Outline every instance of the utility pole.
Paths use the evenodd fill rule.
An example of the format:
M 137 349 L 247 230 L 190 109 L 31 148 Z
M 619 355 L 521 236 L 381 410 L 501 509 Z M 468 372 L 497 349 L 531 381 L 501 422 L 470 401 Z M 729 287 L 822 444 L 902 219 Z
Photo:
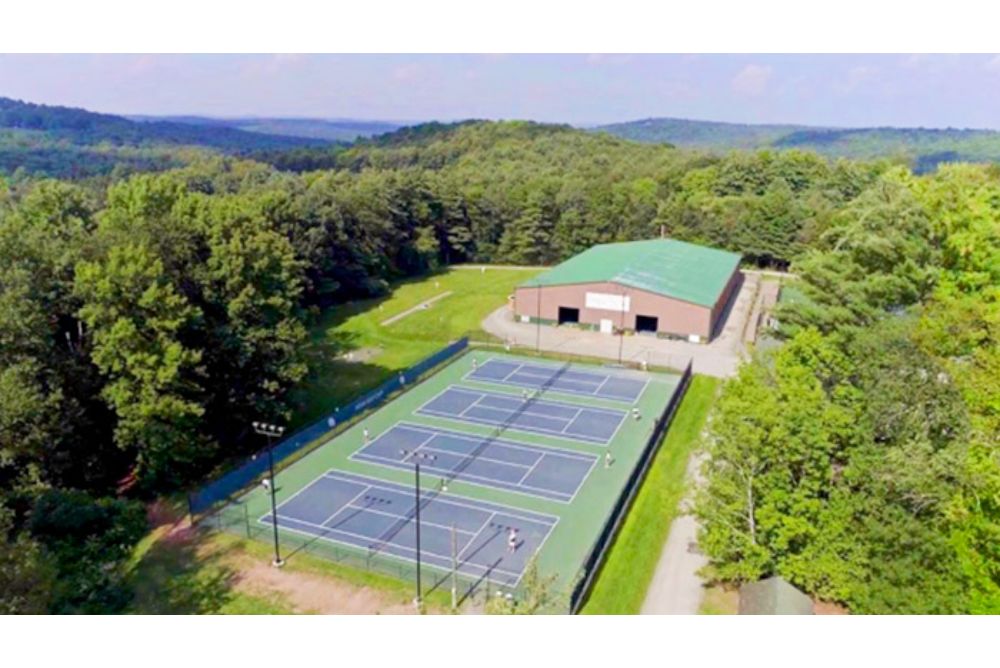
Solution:
M 408 458 L 414 463 L 415 484 L 414 488 L 415 502 L 415 541 L 416 563 L 416 597 L 413 602 L 419 610 L 422 605 L 421 560 L 421 525 L 420 512 L 421 508 L 420 491 L 420 460 L 431 461 L 437 459 L 434 455 L 402 449 L 400 453 L 404 462 Z
M 274 547 L 274 558 L 272 565 L 279 568 L 284 565 L 284 561 L 281 557 L 280 552 L 276 499 L 276 490 L 273 455 L 272 439 L 280 437 L 286 428 L 270 424 L 258 422 L 252 422 L 255 432 L 267 438 L 267 447 L 269 474 L 268 487 L 270 491 Z

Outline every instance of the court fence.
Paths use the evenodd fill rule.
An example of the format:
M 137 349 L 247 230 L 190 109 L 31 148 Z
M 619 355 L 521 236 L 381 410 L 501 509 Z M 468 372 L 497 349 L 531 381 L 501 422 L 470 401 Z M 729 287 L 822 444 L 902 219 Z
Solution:
M 273 447 L 273 454 L 276 465 L 286 460 L 360 414 L 382 405 L 394 393 L 419 380 L 422 375 L 459 355 L 468 347 L 469 341 L 467 336 L 453 342 L 387 381 L 377 388 L 363 395 L 346 406 L 338 408 L 327 415 L 293 434 Z M 194 492 L 188 494 L 189 512 L 193 518 L 213 508 L 217 503 L 230 500 L 239 492 L 248 487 L 265 473 L 269 463 L 266 457 L 251 457 Z
M 585 602 L 593 582 L 616 535 L 645 477 L 692 379 L 692 361 L 689 361 L 674 393 L 657 420 L 637 463 L 608 516 L 603 528 L 584 561 L 581 570 L 570 595 L 570 612 L 576 615 Z
M 469 331 L 464 335 L 469 341 L 470 347 L 476 350 L 502 352 L 523 356 L 555 361 L 562 361 L 644 371 L 663 372 L 676 374 L 681 373 L 691 360 L 689 355 L 666 356 L 667 363 L 662 363 L 663 355 L 659 363 L 650 362 L 643 356 L 624 357 L 617 361 L 609 358 L 550 348 L 537 348 L 533 340 L 504 339 L 483 331 Z

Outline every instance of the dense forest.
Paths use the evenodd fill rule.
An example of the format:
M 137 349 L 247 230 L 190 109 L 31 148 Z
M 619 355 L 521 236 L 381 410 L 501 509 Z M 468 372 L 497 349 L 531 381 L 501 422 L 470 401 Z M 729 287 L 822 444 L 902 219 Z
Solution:
M 726 384 L 711 425 L 705 474 L 708 483 L 697 504 L 703 527 L 700 543 L 711 559 L 710 575 L 721 582 L 738 583 L 777 573 L 820 598 L 843 603 L 858 613 L 1000 613 L 1000 184 L 998 169 L 954 164 L 930 177 L 916 178 L 902 168 L 889 171 L 834 215 L 811 245 L 792 262 L 804 296 L 778 311 L 785 345 L 744 365 L 736 379 Z
M 141 501 L 189 487 L 220 464 L 254 449 L 250 420 L 290 418 L 289 392 L 308 372 L 301 350 L 311 321 L 327 305 L 386 292 L 390 281 L 454 262 L 553 263 L 599 242 L 667 235 L 740 251 L 752 265 L 796 269 L 806 298 L 780 317 L 787 344 L 750 364 L 727 386 L 713 423 L 704 542 L 719 580 L 737 582 L 777 571 L 815 594 L 864 611 L 983 611 L 997 604 L 998 569 L 997 354 L 996 342 L 1000 174 L 988 167 L 957 166 L 923 178 L 890 161 L 835 161 L 798 150 L 708 154 L 535 123 L 470 123 L 413 127 L 343 149 L 294 149 L 283 156 L 283 167 L 233 157 L 197 155 L 180 167 L 98 180 L 9 179 L 0 186 L 0 527 L 0 610 L 110 612 L 128 604 L 122 573 L 130 548 L 145 531 Z M 739 472 L 751 465 L 751 509 L 739 506 L 747 491 Z
M 915 128 L 830 128 L 789 125 L 741 124 L 666 118 L 652 118 L 597 127 L 592 130 L 640 142 L 667 143 L 680 147 L 719 151 L 735 149 L 779 149 L 796 148 L 815 152 L 833 158 L 868 159 L 890 157 L 908 163 L 916 174 L 931 172 L 940 164 L 961 161 L 987 163 L 1000 162 L 1000 133 L 994 130 Z

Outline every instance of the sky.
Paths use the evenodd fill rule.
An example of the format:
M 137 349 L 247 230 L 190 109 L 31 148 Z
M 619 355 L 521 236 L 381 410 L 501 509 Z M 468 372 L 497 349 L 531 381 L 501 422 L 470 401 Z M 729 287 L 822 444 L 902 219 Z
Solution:
M 502 55 L 276 55 L 121 55 L 0 55 L 0 96 L 119 114 L 310 117 L 405 121 L 485 119 L 520 119 L 588 125 L 655 117 L 670 117 L 749 123 L 785 123 L 845 127 L 887 126 L 1000 128 L 1000 56 L 992 55 Z

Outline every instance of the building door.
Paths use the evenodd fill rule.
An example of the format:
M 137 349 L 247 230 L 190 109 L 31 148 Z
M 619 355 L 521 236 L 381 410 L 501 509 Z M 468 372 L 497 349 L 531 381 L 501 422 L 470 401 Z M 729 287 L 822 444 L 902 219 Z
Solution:
M 647 332 L 656 333 L 658 330 L 658 318 L 653 316 L 637 315 L 635 329 L 638 333 Z
M 577 308 L 562 307 L 560 306 L 558 310 L 558 324 L 560 325 L 568 323 L 579 323 L 579 309 Z

